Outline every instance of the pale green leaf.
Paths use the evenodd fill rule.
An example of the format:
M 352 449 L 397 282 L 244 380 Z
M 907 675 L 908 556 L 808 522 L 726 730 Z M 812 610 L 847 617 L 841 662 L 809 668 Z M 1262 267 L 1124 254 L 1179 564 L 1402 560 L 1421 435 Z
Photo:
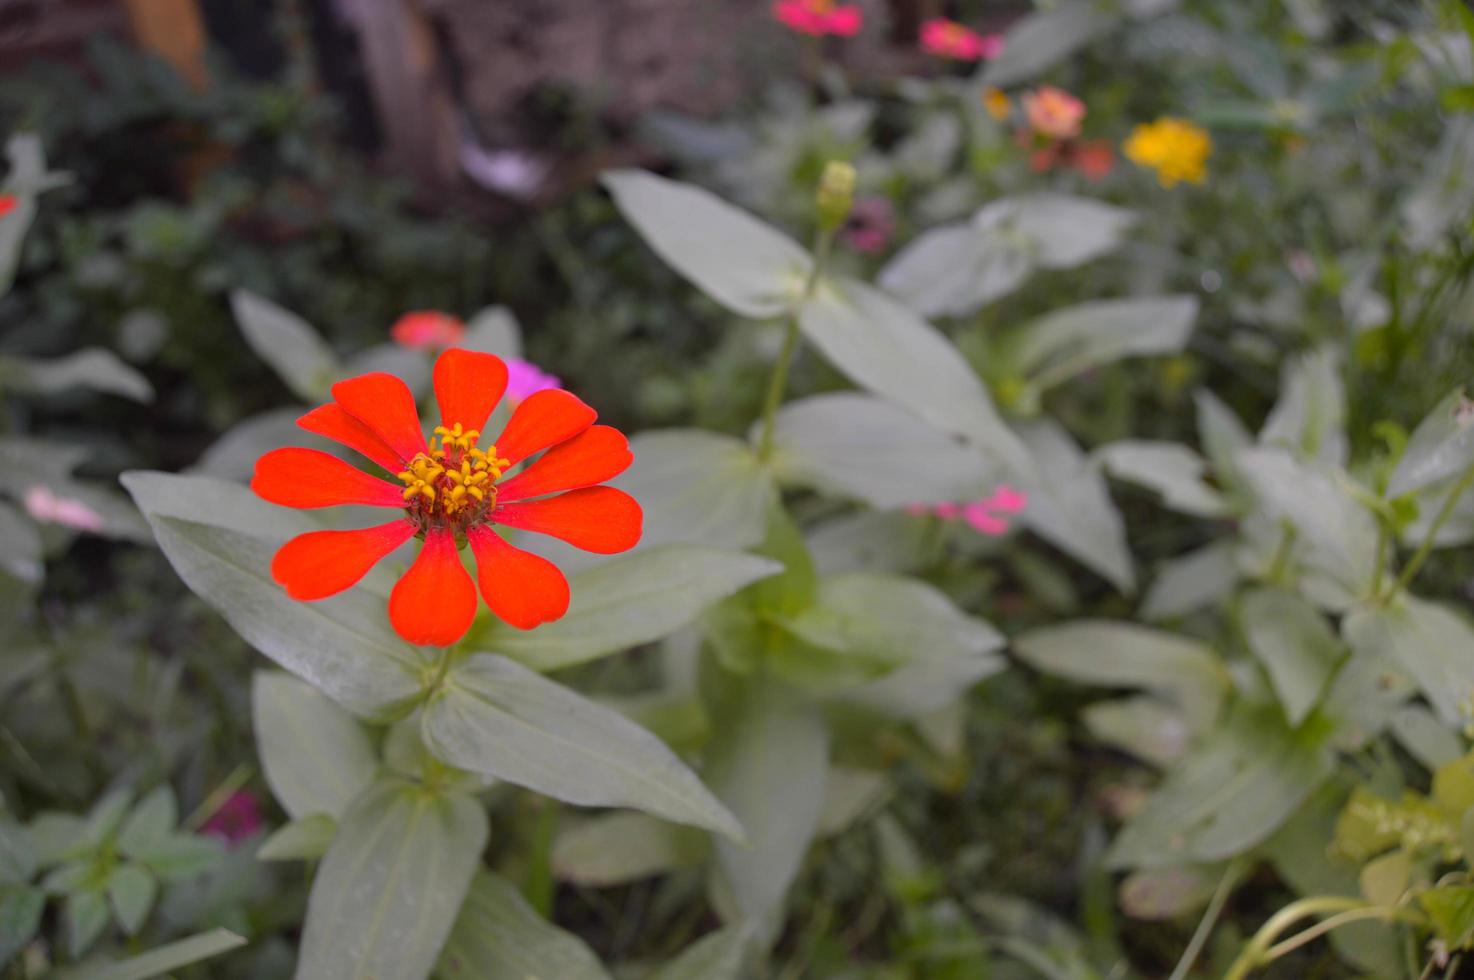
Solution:
M 1410 705 L 1398 711 L 1391 719 L 1389 730 L 1403 747 L 1426 768 L 1431 771 L 1462 757 L 1465 751 L 1464 744 L 1458 733 L 1440 721 L 1429 711 L 1420 705 Z
M 1388 497 L 1399 497 L 1456 477 L 1474 465 L 1474 405 L 1460 388 L 1443 399 L 1416 428 L 1391 477 L 1387 490 Z
M 748 445 L 733 437 L 692 428 L 641 433 L 629 441 L 635 462 L 611 484 L 631 494 L 642 505 L 645 521 L 640 547 L 677 543 L 736 548 L 750 547 L 763 539 L 768 506 L 775 492 L 772 478 Z
M 442 760 L 465 770 L 491 775 L 564 801 L 587 806 L 616 806 L 642 810 L 673 821 L 707 828 L 739 839 L 743 830 L 728 811 L 666 745 L 628 719 L 507 658 L 489 654 L 477 654 L 451 669 L 441 693 L 425 708 L 422 732 L 427 746 Z
M 1003 51 L 984 68 L 980 77 L 980 85 L 1006 87 L 1033 79 L 1114 27 L 1119 18 L 1091 0 L 1072 0 L 1030 14 L 1016 22 L 1005 35 Z
M 152 908 L 159 891 L 158 880 L 144 868 L 133 864 L 126 864 L 117 868 L 107 880 L 107 893 L 115 918 L 126 934 L 132 936 L 138 933 Z
M 256 671 L 252 679 L 252 716 L 259 754 L 267 782 L 280 805 L 295 820 L 319 813 L 339 819 L 351 803 L 373 780 L 379 762 L 367 733 L 353 717 L 310 685 L 284 672 Z
M 305 412 L 299 407 L 272 409 L 242 420 L 227 430 L 203 452 L 190 471 L 224 480 L 245 482 L 249 480 L 260 457 L 273 449 L 293 446 L 308 447 L 344 456 L 336 445 L 297 426 L 296 422 Z
M 672 824 L 641 813 L 618 812 L 581 820 L 562 829 L 555 840 L 552 853 L 553 870 L 559 879 L 590 887 L 606 887 L 628 883 L 677 869 L 693 867 L 704 857 L 708 848 L 706 836 L 696 829 Z
M 1155 491 L 1161 495 L 1164 506 L 1188 515 L 1209 518 L 1224 516 L 1228 510 L 1226 502 L 1218 491 L 1206 482 L 1207 463 L 1191 449 L 1176 443 L 1128 439 L 1108 444 L 1095 452 L 1095 458 L 1101 461 L 1111 476 Z
M 103 964 L 90 964 L 62 971 L 56 975 L 55 980 L 151 980 L 168 975 L 170 972 L 213 957 L 246 944 L 247 940 L 224 929 L 217 929 L 161 946 L 126 960 Z
M 702 189 L 637 170 L 606 171 L 601 178 L 620 211 L 664 261 L 716 301 L 739 315 L 757 318 L 776 317 L 793 307 L 813 266 L 809 253 L 786 235 Z
M 1265 445 L 1278 446 L 1308 457 L 1339 465 L 1345 462 L 1347 451 L 1346 435 L 1344 431 L 1346 410 L 1340 354 L 1335 348 L 1325 347 L 1293 359 L 1286 365 L 1279 399 L 1259 435 L 1259 441 Z
M 116 395 L 138 402 L 150 402 L 155 394 L 148 380 L 110 351 L 100 348 L 86 348 L 58 358 L 40 359 L 0 357 L 0 381 L 9 392 L 20 394 L 55 395 L 80 390 L 87 390 Z
M 896 788 L 891 778 L 884 773 L 865 769 L 834 765 L 829 768 L 826 780 L 824 802 L 817 833 L 820 838 L 835 836 L 855 825 L 860 819 L 875 811 L 894 795 Z
M 108 924 L 110 915 L 107 899 L 100 890 L 75 891 L 66 896 L 63 904 L 62 915 L 66 939 L 66 947 L 69 957 L 75 959 L 85 954 L 97 940 Z
M 945 659 L 927 659 L 901 666 L 874 680 L 840 689 L 830 699 L 840 704 L 885 717 L 900 719 L 916 719 L 944 708 L 980 681 L 1006 669 L 1006 659 L 992 653 L 961 655 Z
M 1467 617 L 1446 606 L 1407 596 L 1392 605 L 1353 610 L 1342 624 L 1344 637 L 1354 650 L 1363 650 L 1388 658 L 1413 679 L 1445 724 L 1460 725 L 1466 716 L 1462 707 L 1474 694 L 1474 630 Z
M 1208 389 L 1199 389 L 1194 392 L 1199 437 L 1203 451 L 1211 462 L 1221 484 L 1235 474 L 1239 452 L 1253 444 L 1254 438 L 1238 417 Z
M 1182 757 L 1188 748 L 1193 732 L 1180 710 L 1150 694 L 1091 703 L 1082 713 L 1085 724 L 1095 737 L 1161 767 L 1166 767 Z
M 1298 726 L 1317 703 L 1345 652 L 1322 613 L 1295 594 L 1277 589 L 1262 588 L 1249 591 L 1241 600 L 1240 624 L 1250 650 L 1265 668 L 1291 726 Z
M 542 919 L 509 881 L 485 870 L 476 876 L 435 970 L 440 980 L 609 980 L 609 976 L 587 945 L 580 939 Z
M 117 839 L 118 850 L 127 855 L 136 856 L 145 853 L 158 845 L 175 832 L 179 822 L 177 799 L 171 787 L 166 783 L 157 787 L 135 806 L 122 824 Z
M 278 829 L 262 842 L 256 853 L 257 860 L 268 861 L 316 860 L 326 853 L 337 831 L 337 821 L 324 813 L 315 813 L 309 816 L 295 820 Z
M 1233 545 L 1228 542 L 1216 542 L 1162 563 L 1142 602 L 1139 616 L 1149 622 L 1158 622 L 1179 617 L 1212 606 L 1226 598 L 1240 576 L 1235 562 Z
M 0 965 L 8 963 L 12 957 L 32 939 L 40 925 L 46 902 L 44 891 L 22 884 L 0 884 Z
M 299 980 L 423 980 L 429 975 L 465 898 L 488 836 L 488 821 L 480 804 L 467 796 L 441 796 L 424 787 L 389 778 L 368 789 L 346 813 L 312 884 L 296 975 Z
M 293 393 L 310 404 L 325 399 L 331 385 L 344 373 L 338 359 L 316 331 L 300 317 L 265 298 L 243 289 L 235 289 L 230 296 L 232 311 L 247 343 L 256 354 L 271 367 Z
M 910 242 L 882 269 L 877 281 L 885 289 L 923 316 L 966 316 L 1017 289 L 1036 268 L 1025 241 L 1001 235 L 982 233 L 973 222 L 946 225 L 928 230 Z
M 1034 458 L 1037 475 L 1034 480 L 1024 481 L 1029 503 L 1020 520 L 1041 537 L 1111 582 L 1119 590 L 1128 594 L 1135 590 L 1135 575 L 1121 515 L 1109 496 L 1104 477 L 1061 426 L 1052 421 L 1039 421 L 1020 430 Z
M 649 980 L 742 980 L 747 963 L 754 949 L 753 929 L 738 923 L 703 937 L 654 974 Z
M 1018 370 L 1031 378 L 1040 389 L 1047 389 L 1087 370 L 1128 357 L 1179 353 L 1185 346 L 1197 316 L 1198 302 L 1193 296 L 1177 295 L 1094 301 L 1055 310 L 1024 325 L 1016 354 Z

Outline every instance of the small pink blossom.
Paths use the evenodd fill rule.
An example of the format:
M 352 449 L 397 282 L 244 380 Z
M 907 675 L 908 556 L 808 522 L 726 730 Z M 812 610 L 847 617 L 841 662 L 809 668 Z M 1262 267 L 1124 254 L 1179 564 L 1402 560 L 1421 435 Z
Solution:
M 1007 520 L 990 512 L 984 502 L 980 501 L 967 504 L 963 508 L 963 519 L 972 527 L 980 533 L 990 536 L 1000 536 L 1008 530 L 1009 524 Z
M 100 532 L 106 526 L 103 517 L 85 504 L 75 499 L 59 497 L 46 487 L 37 485 L 28 489 L 24 496 L 24 505 L 30 516 L 39 521 L 58 524 L 83 531 Z
M 1003 50 L 1003 38 L 998 35 L 982 35 L 959 23 L 945 18 L 933 18 L 923 23 L 920 32 L 920 45 L 925 52 L 942 57 L 962 61 L 974 61 L 996 58 Z
M 251 837 L 261 828 L 263 821 L 260 802 L 254 793 L 243 789 L 235 792 L 211 815 L 201 828 L 202 833 L 216 837 L 231 845 Z
M 537 391 L 557 388 L 561 387 L 561 379 L 543 371 L 531 362 L 516 357 L 507 357 L 505 361 L 508 371 L 508 381 L 505 396 L 511 403 L 518 403 Z
M 1003 513 L 1014 514 L 1022 512 L 1027 506 L 1027 494 L 1003 483 L 997 487 L 992 495 L 981 502 L 986 506 L 992 509 Z
M 403 315 L 390 329 L 392 339 L 401 346 L 415 350 L 441 350 L 452 347 L 459 343 L 465 332 L 465 326 L 458 318 L 436 311 L 416 311 Z
M 1063 140 L 1076 138 L 1080 135 L 1082 123 L 1086 114 L 1086 106 L 1080 99 L 1057 87 L 1045 85 L 1022 96 L 1024 112 L 1030 126 L 1036 134 L 1053 139 Z
M 778 0 L 773 5 L 773 13 L 776 19 L 793 30 L 813 36 L 831 35 L 848 37 L 856 35 L 863 26 L 863 13 L 859 6 L 851 5 L 838 5 L 832 0 Z
M 873 254 L 883 251 L 893 235 L 896 225 L 893 206 L 887 197 L 866 197 L 855 202 L 851 211 L 849 220 L 841 234 L 844 241 L 858 251 Z
M 961 519 L 981 534 L 1000 537 L 1011 526 L 1005 515 L 1020 514 L 1027 506 L 1027 494 L 1005 484 L 999 486 L 987 497 L 961 504 L 952 502 L 916 503 L 906 505 L 904 512 L 913 516 L 931 515 L 946 521 Z

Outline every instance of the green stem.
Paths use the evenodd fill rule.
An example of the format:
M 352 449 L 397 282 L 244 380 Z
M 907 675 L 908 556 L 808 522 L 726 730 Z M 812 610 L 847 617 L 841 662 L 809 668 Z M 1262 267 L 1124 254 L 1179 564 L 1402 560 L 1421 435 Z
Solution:
M 813 294 L 829 256 L 834 234 L 834 228 L 819 230 L 815 243 L 813 264 L 799 302 L 795 307 L 786 329 L 783 345 L 770 377 L 764 400 L 762 432 L 757 452 L 758 460 L 766 462 L 772 455 L 775 418 L 786 388 L 789 371 L 799 336 L 799 312 L 802 306 Z
M 1378 533 L 1375 554 L 1375 561 L 1368 595 L 1374 600 L 1380 596 L 1385 572 L 1390 538 L 1389 526 L 1386 518 L 1378 513 L 1377 518 Z
M 181 828 L 190 831 L 199 830 L 252 776 L 255 769 L 248 763 L 241 763 L 203 800 L 199 806 L 182 821 Z
M 1213 895 L 1195 932 L 1168 980 L 1185 980 L 1201 952 L 1229 896 L 1239 880 L 1247 863 L 1241 858 L 1229 863 Z
M 1230 967 L 1222 980 L 1243 980 L 1254 970 L 1267 963 L 1266 954 L 1276 938 L 1294 923 L 1308 916 L 1324 913 L 1337 913 L 1367 908 L 1367 903 L 1359 899 L 1341 896 L 1314 896 L 1299 900 L 1288 905 L 1273 916 L 1262 926 Z
M 1271 947 L 1264 954 L 1263 963 L 1271 962 L 1344 925 L 1368 919 L 1379 919 L 1403 922 L 1414 925 L 1426 925 L 1426 920 L 1413 912 L 1392 907 L 1381 906 L 1350 910 L 1334 915 L 1286 940 Z
M 1399 577 L 1386 597 L 1389 598 L 1406 589 L 1431 553 L 1438 532 L 1450 517 L 1462 496 L 1474 482 L 1474 465 L 1470 465 L 1449 493 L 1440 511 L 1426 533 L 1420 546 Z

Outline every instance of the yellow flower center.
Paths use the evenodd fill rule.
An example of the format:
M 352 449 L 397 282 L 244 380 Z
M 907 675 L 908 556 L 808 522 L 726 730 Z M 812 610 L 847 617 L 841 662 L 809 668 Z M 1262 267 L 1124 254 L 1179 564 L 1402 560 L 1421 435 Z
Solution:
M 510 460 L 498 457 L 494 444 L 483 451 L 475 446 L 481 432 L 465 429 L 459 422 L 451 426 L 437 426 L 429 442 L 428 452 L 418 454 L 397 477 L 406 485 L 403 494 L 406 508 L 422 527 L 434 524 L 468 525 L 496 502 L 495 484 L 510 465 Z

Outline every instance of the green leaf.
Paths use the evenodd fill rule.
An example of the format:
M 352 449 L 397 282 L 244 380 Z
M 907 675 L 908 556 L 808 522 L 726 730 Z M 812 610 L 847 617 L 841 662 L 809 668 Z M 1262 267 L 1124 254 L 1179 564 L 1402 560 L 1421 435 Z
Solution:
M 1040 389 L 1047 389 L 1092 368 L 1130 357 L 1178 353 L 1184 348 L 1195 321 L 1199 304 L 1194 296 L 1178 295 L 1095 301 L 1058 309 L 1023 326 L 1015 355 L 1018 372 L 1030 377 Z
M 1008 663 L 999 655 L 989 654 L 971 654 L 943 659 L 928 659 L 902 666 L 874 680 L 837 691 L 831 696 L 834 702 L 884 717 L 906 720 L 917 719 L 946 707 L 981 680 L 1004 670 Z
M 179 822 L 177 800 L 171 787 L 166 783 L 157 787 L 135 806 L 122 825 L 118 835 L 117 845 L 121 853 L 132 856 L 144 853 L 163 842 L 175 832 Z
M 642 547 L 685 542 L 715 547 L 744 548 L 755 544 L 763 538 L 768 505 L 775 492 L 772 478 L 748 445 L 733 437 L 690 428 L 641 433 L 629 441 L 634 460 L 630 468 L 611 483 L 636 497 L 645 512 Z
M 1457 733 L 1441 722 L 1429 711 L 1420 705 L 1409 705 L 1396 713 L 1391 719 L 1390 730 L 1404 748 L 1428 770 L 1436 770 L 1446 764 L 1462 758 L 1465 750 L 1462 740 Z
M 863 501 L 875 507 L 888 509 L 919 502 L 970 501 L 983 496 L 995 480 L 978 450 L 931 426 L 906 411 L 879 399 L 853 392 L 813 396 L 786 405 L 775 418 L 773 470 L 782 481 Z
M 257 860 L 264 861 L 316 860 L 326 853 L 337 830 L 337 820 L 324 813 L 315 813 L 309 816 L 291 821 L 274 832 L 262 842 L 256 853 Z
M 1413 679 L 1446 725 L 1461 725 L 1466 716 L 1460 706 L 1474 696 L 1474 629 L 1466 618 L 1448 607 L 1408 596 L 1401 601 L 1388 606 L 1353 610 L 1342 623 L 1343 636 L 1353 649 L 1384 657 L 1401 667 Z
M 1208 518 L 1222 517 L 1227 513 L 1228 506 L 1221 494 L 1206 482 L 1207 463 L 1191 449 L 1176 443 L 1139 440 L 1122 440 L 1099 448 L 1094 455 L 1115 478 L 1154 490 L 1161 495 L 1164 506 L 1185 514 Z
M 100 845 L 114 837 L 119 831 L 134 800 L 134 792 L 131 787 L 122 786 L 112 790 L 94 804 L 87 816 L 84 834 L 85 840 L 94 845 Z
M 1242 599 L 1240 624 L 1250 649 L 1266 670 L 1291 727 L 1299 726 L 1318 702 L 1345 652 L 1323 615 L 1315 608 L 1295 594 L 1275 589 L 1264 588 L 1249 591 Z
M 1211 462 L 1220 484 L 1226 484 L 1232 480 L 1237 471 L 1237 461 L 1239 453 L 1253 444 L 1253 437 L 1237 416 L 1208 389 L 1199 389 L 1194 392 L 1199 437 L 1203 451 Z
M 1029 472 L 1028 455 L 1014 434 L 1004 425 L 988 393 L 970 365 L 941 333 L 906 307 L 881 292 L 853 279 L 823 280 L 800 310 L 800 325 L 805 337 L 834 365 L 861 386 L 905 408 L 932 425 L 972 441 L 1014 472 Z
M 108 964 L 92 964 L 60 972 L 54 980 L 150 980 L 239 947 L 248 942 L 242 937 L 223 929 L 216 929 L 161 946 L 138 956 Z
M 39 889 L 22 884 L 0 884 L 0 968 L 4 965 L 29 942 L 39 928 L 46 901 L 45 893 Z
M 74 959 L 80 958 L 97 940 L 109 922 L 110 915 L 107 900 L 101 891 L 87 890 L 70 893 L 65 899 L 63 906 L 63 918 L 68 956 Z
M 707 749 L 705 775 L 719 797 L 737 814 L 748 834 L 747 846 L 722 839 L 716 840 L 715 903 L 725 919 L 762 923 L 780 909 L 818 827 L 823 808 L 829 755 L 829 733 L 817 706 L 789 688 L 769 682 L 753 682 L 735 696 L 715 721 L 713 740 Z
M 1281 395 L 1259 436 L 1259 441 L 1267 445 L 1279 446 L 1310 458 L 1336 464 L 1344 462 L 1346 456 L 1345 415 L 1346 411 L 1340 354 L 1334 348 L 1326 347 L 1297 357 L 1287 364 L 1281 386 Z
M 791 309 L 800 296 L 813 264 L 808 253 L 786 235 L 704 190 L 637 170 L 607 171 L 600 177 L 620 211 L 663 260 L 714 300 L 735 313 L 752 318 L 773 318 Z
M 697 830 L 668 823 L 642 813 L 618 812 L 579 821 L 561 830 L 553 846 L 552 857 L 553 870 L 559 879 L 590 887 L 606 887 L 628 883 L 677 869 L 695 867 L 708 850 L 706 836 Z
M 1332 772 L 1335 760 L 1324 743 L 1324 732 L 1299 736 L 1286 727 L 1278 711 L 1240 704 L 1228 721 L 1178 764 L 1112 843 L 1105 859 L 1110 868 L 1159 868 L 1188 863 L 1219 861 L 1244 852 L 1272 834 Z
M 488 836 L 488 821 L 480 803 L 466 796 L 440 796 L 426 787 L 387 778 L 366 790 L 348 810 L 312 884 L 296 977 L 301 980 L 423 980 L 429 975 L 470 885 Z
M 331 385 L 342 376 L 342 368 L 336 356 L 313 328 L 302 319 L 265 298 L 243 289 L 235 289 L 230 296 L 232 311 L 248 344 L 255 353 L 272 368 L 292 392 L 304 401 L 313 403 L 327 399 Z
M 1025 484 L 1029 503 L 1020 520 L 1041 537 L 1105 578 L 1125 594 L 1135 590 L 1135 575 L 1121 515 L 1110 497 L 1104 478 L 1063 428 L 1051 420 L 1032 423 L 1021 431 L 1035 461 L 1036 476 Z
M 379 762 L 371 740 L 356 720 L 310 685 L 290 675 L 273 671 L 256 671 L 252 680 L 252 714 L 258 749 L 267 782 L 279 803 L 294 820 L 314 814 L 325 814 L 336 819 L 373 780 Z
M 1084 709 L 1082 716 L 1087 728 L 1101 741 L 1116 746 L 1157 766 L 1166 767 L 1182 757 L 1188 747 L 1193 732 L 1181 711 L 1153 696 L 1141 695 L 1093 703 Z
M 220 862 L 223 849 L 221 843 L 213 837 L 195 835 L 188 833 L 175 833 L 129 855 L 166 881 L 184 880 L 209 870 Z
M 117 868 L 108 879 L 107 886 L 108 897 L 116 920 L 129 936 L 136 935 L 143 926 L 158 894 L 159 888 L 157 879 L 144 868 L 133 864 L 126 864 Z
M 189 472 L 235 482 L 247 482 L 252 475 L 257 460 L 267 452 L 282 447 L 299 446 L 337 453 L 337 448 L 325 439 L 300 428 L 295 422 L 304 414 L 300 406 L 270 410 L 247 418 L 230 427 L 204 451 Z
M 1474 885 L 1445 885 L 1424 891 L 1418 895 L 1419 903 L 1432 921 L 1439 938 L 1451 950 L 1464 950 L 1474 945 Z
M 972 221 L 931 228 L 910 242 L 881 271 L 877 281 L 883 288 L 923 316 L 967 316 L 1016 290 L 1037 267 L 1026 242 L 1021 236 L 998 234 Z
M 318 602 L 293 601 L 270 576 L 270 561 L 278 545 L 292 533 L 315 526 L 283 509 L 263 503 L 242 488 L 214 480 L 135 472 L 124 475 L 123 481 L 147 518 L 166 556 L 187 585 L 218 611 L 247 642 L 354 713 L 375 718 L 390 717 L 420 693 L 422 671 L 428 664 L 391 631 L 384 600 L 361 587 Z
M 609 980 L 609 976 L 588 946 L 578 937 L 554 926 L 539 916 L 509 881 L 485 870 L 477 874 L 435 970 L 440 980 Z
M 1141 602 L 1140 617 L 1147 622 L 1158 622 L 1180 617 L 1223 601 L 1232 590 L 1239 577 L 1232 543 L 1216 542 L 1162 563 L 1152 584 Z
M 693 621 L 710 606 L 758 580 L 782 570 L 778 563 L 740 552 L 690 545 L 671 545 L 638 552 L 588 568 L 569 577 L 572 596 L 569 611 L 562 619 L 530 631 L 518 630 L 496 622 L 474 639 L 475 644 L 493 649 L 543 672 L 580 663 L 664 637 Z
M 1094 620 L 1081 621 L 1031 630 L 1013 640 L 1014 653 L 1036 669 L 1078 682 L 1120 688 L 1145 688 L 1157 693 L 1179 708 L 1197 732 L 1211 729 L 1229 685 L 1229 677 L 1212 650 L 1195 640 L 1129 623 Z
M 121 396 L 137 402 L 150 402 L 155 394 L 148 380 L 109 351 L 101 348 L 86 348 L 59 358 L 45 360 L 13 357 L 0 357 L 0 382 L 9 392 L 21 394 L 54 395 L 68 393 L 80 389 Z
M 488 774 L 564 801 L 584 806 L 617 806 L 642 810 L 673 821 L 708 828 L 735 838 L 742 837 L 742 828 L 670 749 L 645 730 L 616 713 L 507 658 L 490 654 L 477 654 L 450 670 L 443 689 L 424 711 L 422 732 L 426 744 L 443 761 L 469 771 Z
M 40 855 L 26 827 L 0 816 L 0 885 L 27 883 L 38 868 Z
M 35 522 L 4 502 L 0 502 L 0 572 L 32 586 L 38 585 L 44 577 L 44 566 L 42 562 L 42 539 Z
M 1387 496 L 1394 498 L 1415 492 L 1460 475 L 1474 464 L 1474 405 L 1460 388 L 1445 397 L 1415 429 L 1389 481 Z
M 703 937 L 655 973 L 649 980 L 741 980 L 754 947 L 753 929 L 743 925 L 732 925 Z
M 978 81 L 982 86 L 1007 87 L 1033 79 L 1113 28 L 1119 18 L 1091 0 L 1076 0 L 1035 12 L 1021 19 L 1005 34 L 1003 51 L 984 68 Z

